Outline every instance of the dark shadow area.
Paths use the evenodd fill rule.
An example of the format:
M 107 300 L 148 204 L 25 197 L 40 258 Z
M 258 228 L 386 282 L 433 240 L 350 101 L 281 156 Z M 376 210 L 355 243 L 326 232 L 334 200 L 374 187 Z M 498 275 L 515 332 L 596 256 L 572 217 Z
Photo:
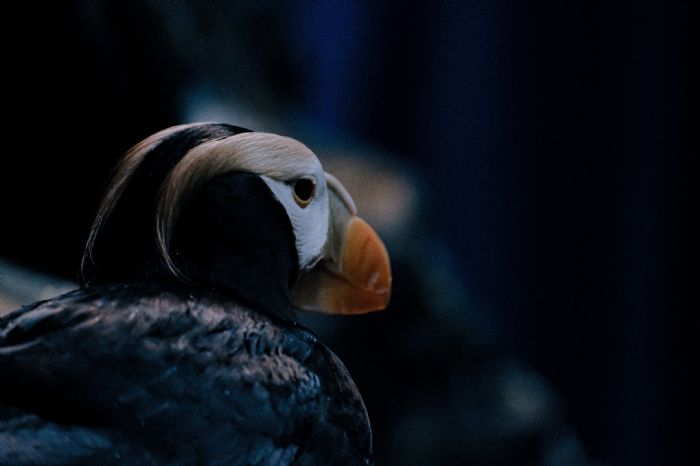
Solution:
M 387 177 L 372 180 L 379 184 L 400 177 L 416 196 L 400 208 L 412 213 L 381 230 L 395 260 L 395 293 L 388 313 L 343 320 L 315 317 L 308 322 L 347 364 L 365 398 L 374 428 L 378 464 L 601 464 L 638 466 L 683 463 L 687 431 L 681 429 L 686 393 L 683 362 L 689 351 L 691 302 L 698 277 L 690 252 L 697 241 L 695 179 L 691 164 L 691 64 L 697 61 L 694 10 L 687 2 L 438 2 L 399 6 L 391 1 L 261 2 L 253 4 L 213 1 L 77 1 L 11 3 L 3 14 L 5 146 L 0 159 L 0 258 L 73 281 L 101 191 L 117 158 L 133 144 L 161 128 L 194 119 L 214 119 L 297 137 L 319 154 L 363 164 L 386 160 Z M 367 203 L 384 199 L 367 184 Z

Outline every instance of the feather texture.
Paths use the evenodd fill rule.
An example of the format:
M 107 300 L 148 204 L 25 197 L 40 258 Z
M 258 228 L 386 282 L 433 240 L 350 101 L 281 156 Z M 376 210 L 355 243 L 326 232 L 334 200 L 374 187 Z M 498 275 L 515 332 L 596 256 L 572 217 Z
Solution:
M 296 324 L 275 321 L 240 305 L 198 290 L 153 283 L 105 286 L 72 292 L 56 299 L 20 309 L 0 321 L 0 464 L 226 464 L 230 465 L 343 464 L 370 464 L 371 436 L 364 406 L 355 386 L 341 362 L 309 332 Z

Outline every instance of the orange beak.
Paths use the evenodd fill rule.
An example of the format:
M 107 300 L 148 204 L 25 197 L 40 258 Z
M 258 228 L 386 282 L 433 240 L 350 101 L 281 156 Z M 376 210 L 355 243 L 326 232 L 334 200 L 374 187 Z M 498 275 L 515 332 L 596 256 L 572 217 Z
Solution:
M 331 190 L 331 228 L 324 258 L 292 288 L 292 298 L 296 305 L 303 309 L 335 314 L 360 314 L 384 309 L 388 305 L 391 289 L 391 271 L 388 253 L 383 243 L 375 231 L 363 220 L 354 214 L 354 207 L 343 201 L 350 198 L 345 191 L 340 196 L 333 191 L 344 189 L 335 179 L 333 184 L 329 182 Z

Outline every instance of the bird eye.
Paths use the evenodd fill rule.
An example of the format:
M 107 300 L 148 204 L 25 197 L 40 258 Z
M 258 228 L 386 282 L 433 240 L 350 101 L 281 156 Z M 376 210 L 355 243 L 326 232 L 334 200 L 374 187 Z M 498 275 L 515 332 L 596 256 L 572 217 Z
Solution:
M 304 208 L 309 205 L 313 198 L 316 190 L 316 180 L 309 178 L 302 178 L 295 181 L 293 185 L 294 198 L 296 203 L 301 207 Z

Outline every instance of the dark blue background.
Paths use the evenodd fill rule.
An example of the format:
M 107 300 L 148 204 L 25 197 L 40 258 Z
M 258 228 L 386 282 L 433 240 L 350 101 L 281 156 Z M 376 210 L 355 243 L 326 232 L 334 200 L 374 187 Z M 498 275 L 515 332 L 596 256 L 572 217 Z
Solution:
M 257 7 L 224 2 L 170 2 L 181 14 L 168 14 L 168 2 L 85 2 L 12 4 L 3 15 L 4 109 L 6 124 L 0 176 L 0 254 L 17 262 L 72 278 L 107 171 L 121 152 L 143 137 L 179 120 L 183 92 L 198 83 L 238 95 L 254 111 L 307 122 L 331 134 L 353 135 L 414 163 L 424 175 L 430 221 L 454 253 L 458 272 L 484 319 L 504 346 L 543 373 L 565 399 L 571 419 L 592 458 L 627 465 L 680 464 L 682 457 L 685 383 L 682 362 L 690 349 L 691 286 L 697 287 L 697 266 L 689 255 L 696 242 L 697 197 L 691 192 L 696 179 L 691 168 L 691 119 L 691 67 L 699 55 L 691 46 L 695 24 L 689 2 L 531 2 L 441 1 L 417 4 L 344 0 L 335 2 L 266 2 Z M 212 38 L 207 47 L 182 45 L 189 35 Z M 188 7 L 196 19 L 194 29 L 177 29 Z
M 689 209 L 692 203 L 690 165 L 690 111 L 691 12 L 688 5 L 665 2 L 449 2 L 399 7 L 392 3 L 346 2 L 302 13 L 300 41 L 313 58 L 306 85 L 308 113 L 330 125 L 346 127 L 420 163 L 427 176 L 431 203 L 430 215 L 457 256 L 459 271 L 481 310 L 495 320 L 507 343 L 549 377 L 571 405 L 571 415 L 595 457 L 612 458 L 621 464 L 670 464 L 679 419 L 683 348 L 677 334 L 690 308 L 683 298 L 691 280 L 681 272 L 690 248 Z

